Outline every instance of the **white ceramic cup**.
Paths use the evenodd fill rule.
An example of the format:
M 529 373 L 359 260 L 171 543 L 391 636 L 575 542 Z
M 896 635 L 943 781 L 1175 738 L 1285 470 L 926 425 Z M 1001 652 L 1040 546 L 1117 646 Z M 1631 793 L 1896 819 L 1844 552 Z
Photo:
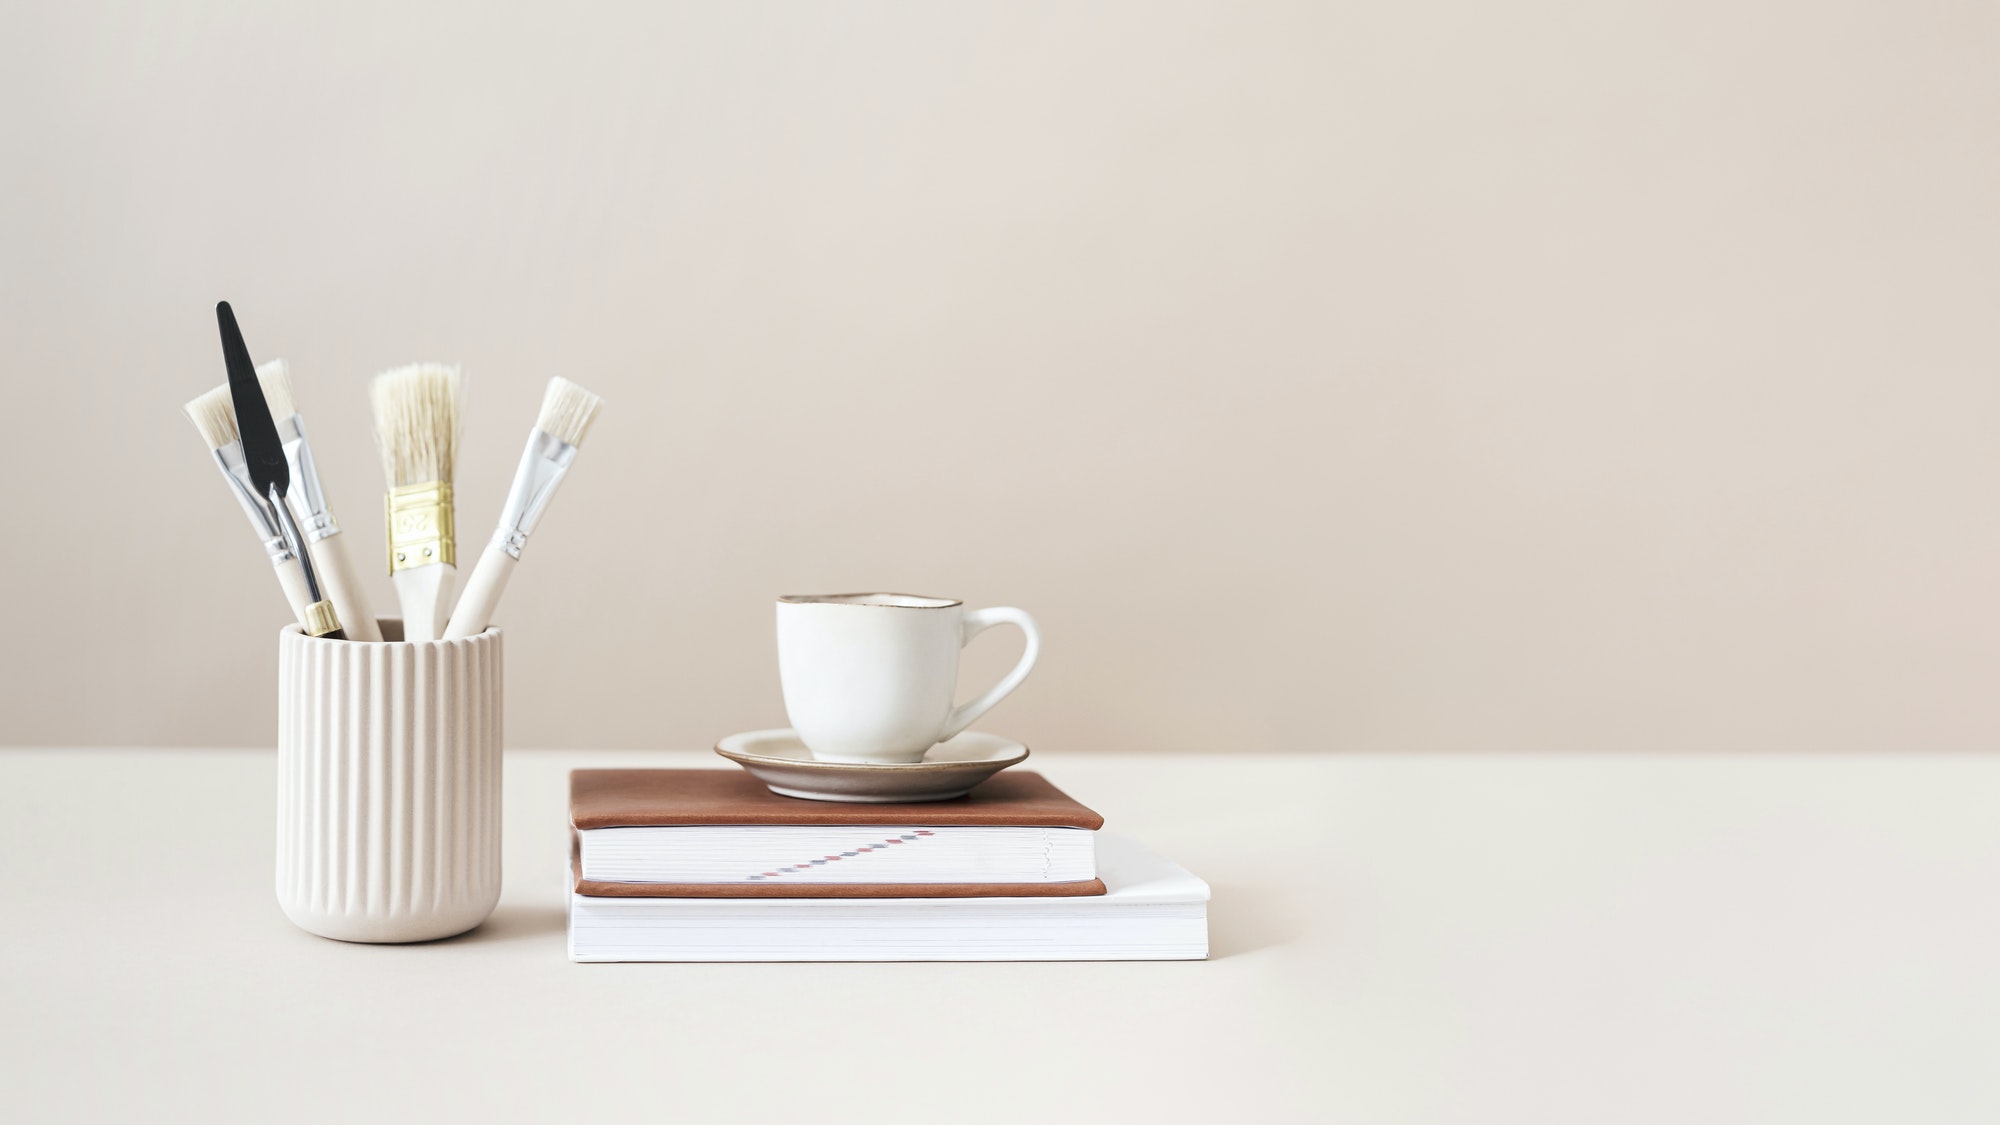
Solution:
M 955 599 L 884 593 L 786 596 L 779 599 L 776 612 L 780 671 L 785 705 L 793 727 L 816 760 L 866 764 L 917 763 L 931 747 L 958 734 L 1018 686 L 1037 662 L 1040 634 L 1030 614 L 1009 606 L 968 611 Z M 996 686 L 963 705 L 953 707 L 961 647 L 987 628 L 1002 623 L 1018 625 L 1026 635 L 1026 649 L 1016 666 Z

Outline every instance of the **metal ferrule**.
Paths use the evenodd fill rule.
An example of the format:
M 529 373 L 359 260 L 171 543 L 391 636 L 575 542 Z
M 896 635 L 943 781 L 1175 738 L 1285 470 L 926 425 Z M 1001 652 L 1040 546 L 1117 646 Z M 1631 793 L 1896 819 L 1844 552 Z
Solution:
M 455 565 L 455 532 L 452 485 L 441 480 L 413 485 L 392 487 L 387 494 L 387 534 L 391 574 L 411 568 L 439 564 Z
M 306 636 L 319 637 L 341 631 L 342 627 L 331 602 L 323 600 L 308 606 L 301 623 L 302 629 Z
M 296 413 L 277 421 L 276 425 L 290 471 L 291 480 L 288 498 L 298 516 L 301 532 L 308 543 L 317 543 L 341 531 L 329 510 L 300 414 Z
M 540 429 L 532 431 L 512 485 L 492 542 L 516 560 L 577 453 L 578 447 L 562 442 Z
M 288 563 L 296 557 L 287 544 L 275 511 L 267 498 L 260 496 L 253 485 L 241 442 L 230 443 L 213 451 L 215 459 L 257 533 L 268 556 L 275 563 Z

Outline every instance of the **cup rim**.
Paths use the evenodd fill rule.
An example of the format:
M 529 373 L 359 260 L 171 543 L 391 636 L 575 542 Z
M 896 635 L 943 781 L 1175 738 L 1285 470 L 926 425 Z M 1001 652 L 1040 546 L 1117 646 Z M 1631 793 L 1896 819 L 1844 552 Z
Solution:
M 363 648 L 383 647 L 414 648 L 457 646 L 492 643 L 500 638 L 503 629 L 496 625 L 490 625 L 479 634 L 461 638 L 439 638 L 429 642 L 391 641 L 386 639 L 379 641 L 333 640 L 305 635 L 301 626 L 296 622 L 289 622 L 280 629 L 281 640 L 294 635 L 305 644 L 333 644 Z M 393 623 L 397 632 L 401 631 L 402 618 L 398 616 L 379 616 L 375 617 L 379 626 Z
M 963 605 L 962 600 L 925 595 L 885 592 L 853 593 L 809 595 L 785 595 L 778 598 L 780 604 L 802 605 L 813 604 L 851 606 L 863 608 L 940 609 Z M 900 601 L 871 601 L 862 599 L 904 599 Z

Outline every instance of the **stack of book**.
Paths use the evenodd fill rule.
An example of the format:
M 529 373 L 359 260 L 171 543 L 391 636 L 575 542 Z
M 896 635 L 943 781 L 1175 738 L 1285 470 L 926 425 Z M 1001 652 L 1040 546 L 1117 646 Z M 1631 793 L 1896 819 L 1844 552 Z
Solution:
M 572 847 L 569 946 L 574 961 L 1176 960 L 1207 956 L 1206 883 L 1134 842 L 1099 830 L 1103 819 L 1030 770 L 1003 773 L 956 800 L 924 804 L 847 804 L 780 797 L 740 770 L 575 770 L 571 776 Z

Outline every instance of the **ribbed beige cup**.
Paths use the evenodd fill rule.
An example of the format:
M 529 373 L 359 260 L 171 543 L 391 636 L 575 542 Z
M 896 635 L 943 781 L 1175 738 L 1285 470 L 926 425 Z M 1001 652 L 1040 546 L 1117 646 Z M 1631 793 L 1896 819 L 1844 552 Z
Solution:
M 450 936 L 477 926 L 494 908 L 501 890 L 502 640 L 497 628 L 469 638 L 412 644 L 335 641 L 304 636 L 294 624 L 280 633 L 277 895 L 285 914 L 300 927 L 321 936 L 355 942 L 411 942 Z M 385 638 L 402 637 L 400 620 L 381 619 Z

